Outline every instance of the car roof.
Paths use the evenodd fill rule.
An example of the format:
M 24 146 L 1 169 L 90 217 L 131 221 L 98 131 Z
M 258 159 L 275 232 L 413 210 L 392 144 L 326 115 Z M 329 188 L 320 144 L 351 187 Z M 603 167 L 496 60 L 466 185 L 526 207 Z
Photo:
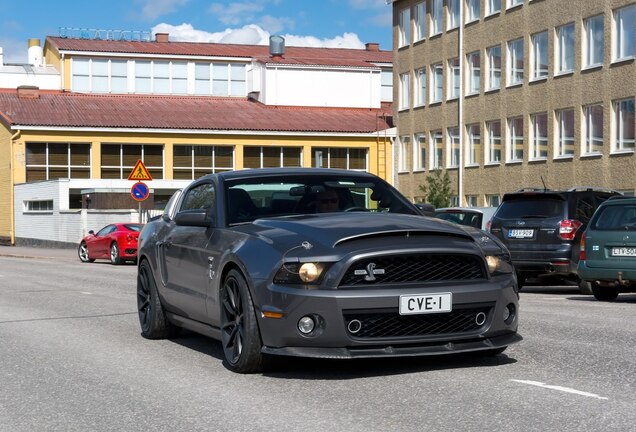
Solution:
M 233 171 L 229 171 L 213 174 L 209 174 L 201 178 L 216 177 L 226 180 L 260 177 L 284 175 L 305 175 L 309 176 L 313 175 L 344 176 L 354 176 L 368 178 L 376 178 L 376 176 L 363 171 L 355 171 L 343 169 L 323 168 L 256 168 L 252 169 L 246 169 Z
M 439 208 L 435 209 L 435 212 L 467 212 L 480 213 L 484 214 L 494 212 L 498 207 L 447 207 L 445 208 Z

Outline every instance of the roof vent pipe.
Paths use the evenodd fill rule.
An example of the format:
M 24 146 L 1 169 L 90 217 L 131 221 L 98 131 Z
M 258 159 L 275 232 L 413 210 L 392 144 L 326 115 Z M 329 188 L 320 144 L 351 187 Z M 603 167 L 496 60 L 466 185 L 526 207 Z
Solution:
M 285 40 L 282 36 L 274 35 L 270 36 L 269 43 L 270 57 L 277 57 L 282 58 L 284 54 L 285 50 Z
M 28 64 L 32 66 L 42 66 L 43 51 L 40 45 L 40 40 L 36 38 L 28 39 Z

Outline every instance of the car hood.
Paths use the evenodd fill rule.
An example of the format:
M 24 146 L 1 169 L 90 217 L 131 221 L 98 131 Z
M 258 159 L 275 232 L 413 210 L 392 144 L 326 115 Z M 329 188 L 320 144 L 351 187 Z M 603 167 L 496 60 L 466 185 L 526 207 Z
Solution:
M 235 228 L 246 233 L 265 237 L 272 241 L 287 243 L 286 240 L 292 243 L 296 243 L 300 240 L 331 247 L 352 240 L 374 237 L 397 235 L 412 233 L 442 235 L 449 235 L 474 240 L 475 236 L 457 225 L 444 222 L 437 219 L 414 215 L 383 213 L 365 213 L 353 212 L 316 215 L 304 215 L 279 218 L 269 218 L 257 219 L 251 224 L 242 225 Z

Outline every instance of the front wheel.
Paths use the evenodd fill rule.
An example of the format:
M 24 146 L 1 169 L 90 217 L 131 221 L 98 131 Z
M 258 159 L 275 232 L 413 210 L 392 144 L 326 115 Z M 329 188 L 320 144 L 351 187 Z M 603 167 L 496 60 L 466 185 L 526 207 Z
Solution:
M 223 283 L 221 295 L 221 327 L 223 351 L 226 365 L 230 370 L 239 373 L 251 373 L 260 372 L 263 368 L 263 355 L 260 350 L 262 346 L 253 303 L 244 277 L 239 271 L 232 269 L 227 275 Z
M 617 298 L 619 293 L 617 288 L 613 287 L 603 287 L 595 283 L 592 287 L 593 294 L 596 299 L 600 301 L 613 301 Z
M 86 263 L 94 262 L 95 260 L 89 257 L 87 244 L 85 242 L 81 242 L 81 243 L 78 248 L 78 256 L 81 262 Z
M 141 334 L 144 338 L 151 339 L 161 339 L 175 336 L 178 332 L 179 328 L 170 323 L 167 318 L 159 297 L 151 268 L 148 261 L 144 259 L 139 266 L 137 280 L 137 298 L 138 314 L 141 330 Z
M 120 253 L 119 248 L 116 242 L 112 242 L 110 249 L 110 254 L 111 264 L 116 265 L 121 264 L 122 261 L 120 257 Z

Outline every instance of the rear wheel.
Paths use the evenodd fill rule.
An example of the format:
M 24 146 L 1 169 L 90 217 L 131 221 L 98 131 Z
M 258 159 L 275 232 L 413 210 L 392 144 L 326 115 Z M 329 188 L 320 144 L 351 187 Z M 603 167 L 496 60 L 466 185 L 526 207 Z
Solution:
M 138 313 L 142 337 L 149 339 L 161 339 L 175 336 L 179 332 L 179 328 L 170 323 L 167 318 L 159 297 L 150 265 L 148 261 L 144 259 L 139 266 L 137 281 L 137 297 Z
M 110 249 L 110 254 L 111 264 L 116 265 L 123 263 L 120 257 L 120 253 L 119 248 L 116 242 L 112 242 Z
M 262 346 L 254 308 L 247 284 L 242 274 L 234 269 L 229 272 L 224 281 L 221 296 L 221 321 L 222 343 L 226 366 L 232 371 L 240 373 L 249 373 L 260 372 L 263 368 L 263 355 L 260 350 Z
M 96 260 L 89 258 L 89 257 L 87 245 L 85 242 L 81 242 L 78 248 L 78 256 L 81 262 L 86 263 L 94 262 Z
M 593 294 L 596 299 L 600 301 L 614 301 L 617 297 L 619 293 L 617 288 L 613 287 L 603 287 L 595 283 L 592 287 Z

